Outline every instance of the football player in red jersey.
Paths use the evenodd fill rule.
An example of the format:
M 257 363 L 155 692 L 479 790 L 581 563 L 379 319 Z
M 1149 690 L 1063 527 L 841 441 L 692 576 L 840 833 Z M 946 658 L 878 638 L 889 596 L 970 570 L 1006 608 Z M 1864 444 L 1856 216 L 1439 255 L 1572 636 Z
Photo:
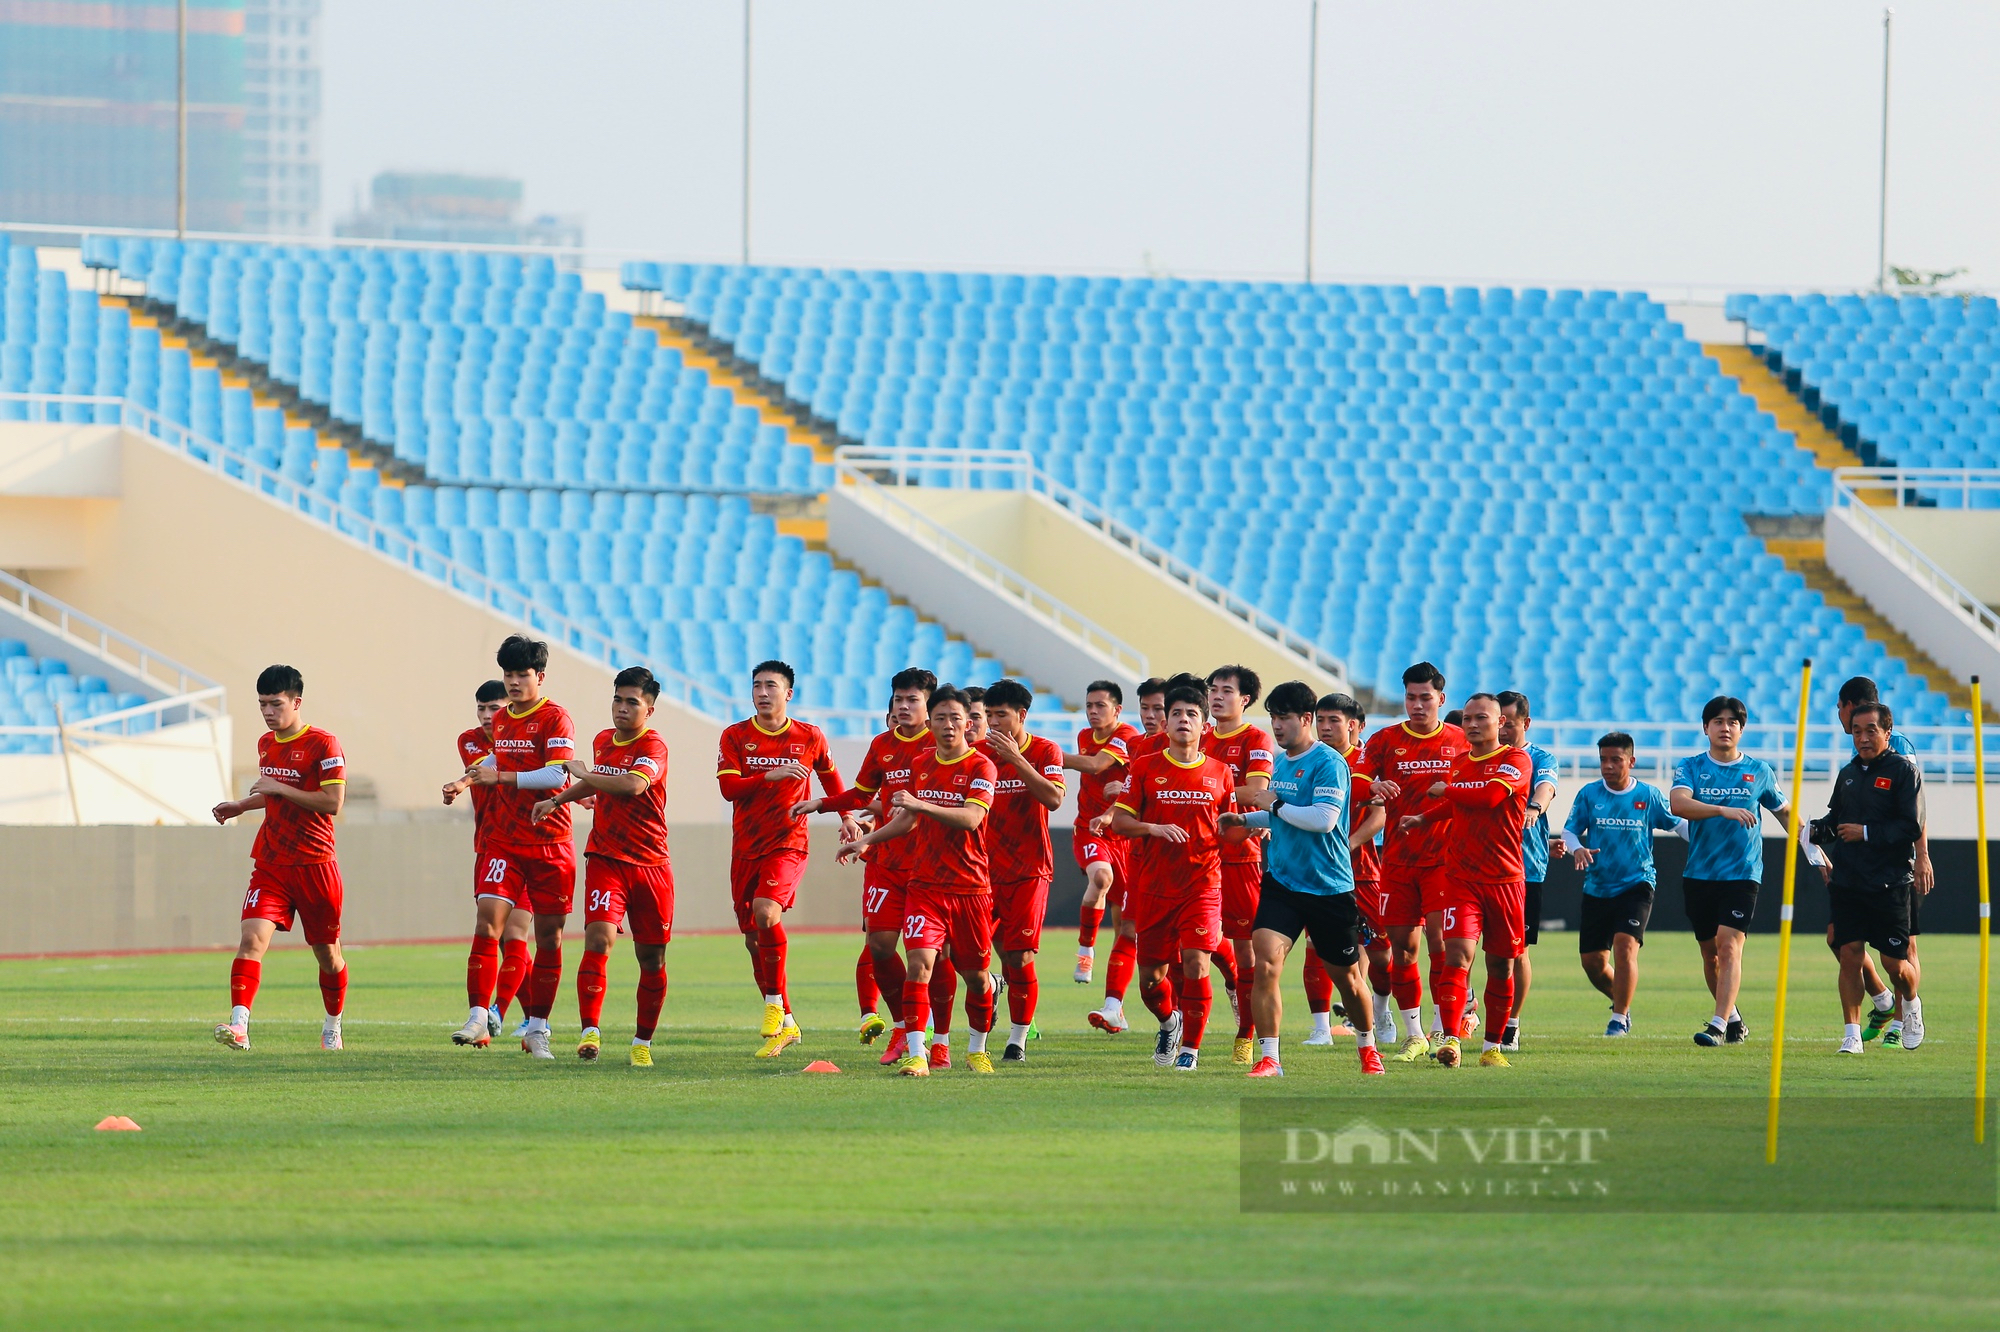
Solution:
M 986 688 L 984 703 L 989 729 L 981 750 L 994 763 L 998 776 L 986 833 L 990 880 L 1010 1014 L 1010 1031 L 1001 1062 L 1025 1063 L 1025 1042 L 1034 1019 L 1039 991 L 1035 965 L 1054 868 L 1047 816 L 1064 802 L 1063 752 L 1052 740 L 1029 734 L 1026 723 L 1033 696 L 1030 690 L 1016 680 L 1003 679 Z
M 1246 720 L 1244 711 L 1261 696 L 1261 681 L 1255 672 L 1241 665 L 1226 665 L 1211 672 L 1207 678 L 1208 708 L 1214 726 L 1203 739 L 1203 752 L 1228 764 L 1234 777 L 1237 797 L 1268 787 L 1277 745 L 1268 731 Z M 1255 959 L 1251 939 L 1262 879 L 1262 838 L 1254 836 L 1222 846 L 1224 938 L 1229 941 L 1235 978 L 1255 977 Z M 1231 1062 L 1248 1066 L 1254 1062 L 1254 1019 L 1246 988 L 1236 994 L 1237 1026 Z
M 560 985 L 563 930 L 572 907 L 576 876 L 575 855 L 567 806 L 537 822 L 532 811 L 545 794 L 568 785 L 567 765 L 575 758 L 575 730 L 567 711 L 543 694 L 550 651 L 545 643 L 515 634 L 504 641 L 496 654 L 509 704 L 493 716 L 493 752 L 463 774 L 476 786 L 497 788 L 486 815 L 478 885 L 480 916 L 475 939 L 496 937 L 513 910 L 524 909 L 533 914 L 536 946 L 525 1009 L 528 1019 L 522 1047 L 535 1058 L 550 1059 L 548 1018 Z
M 290 931 L 295 918 L 302 921 L 304 936 L 317 959 L 324 1012 L 321 1048 L 329 1052 L 343 1049 L 341 1023 L 348 976 L 339 940 L 343 887 L 336 857 L 334 819 L 344 805 L 345 759 L 336 737 L 301 720 L 302 676 L 290 665 L 272 665 L 258 675 L 258 708 L 268 731 L 258 739 L 259 775 L 246 799 L 221 801 L 211 812 L 219 825 L 252 810 L 266 811 L 252 847 L 253 868 L 241 913 L 240 943 L 230 973 L 231 1010 L 227 1021 L 215 1028 L 215 1040 L 233 1049 L 249 1049 L 249 1016 L 261 979 L 261 960 L 275 931 Z
M 1100 1008 L 1086 1015 L 1090 1025 L 1111 1035 L 1123 1032 L 1129 1027 L 1122 1005 L 1136 968 L 1137 932 L 1133 919 L 1140 893 L 1147 842 L 1118 838 L 1110 830 L 1112 811 L 1108 806 L 1097 817 L 1087 822 L 1079 818 L 1072 828 L 1072 838 L 1114 837 L 1123 851 L 1114 882 L 1116 893 L 1116 934 L 1105 972 L 1104 1000 Z M 1121 772 L 1105 776 L 1101 795 L 1110 802 L 1123 792 L 1131 761 L 1164 748 L 1167 680 L 1152 676 L 1137 687 L 1142 733 L 1127 740 L 1127 759 Z
M 1222 868 L 1218 818 L 1234 808 L 1235 778 L 1227 764 L 1201 753 L 1204 693 L 1193 685 L 1178 685 L 1167 692 L 1169 743 L 1164 751 L 1133 761 L 1126 788 L 1113 807 L 1113 830 L 1124 836 L 1151 840 L 1144 895 L 1138 919 L 1140 994 L 1160 1023 L 1154 1054 L 1155 1065 L 1194 1072 L 1212 999 L 1208 962 L 1221 941 Z M 1166 973 L 1178 961 L 1182 1002 L 1177 1006 Z
M 932 1028 L 930 1059 L 932 1068 L 950 1067 L 949 1038 L 958 991 L 958 973 L 952 955 L 946 951 L 936 959 L 931 971 L 929 994 L 930 1003 L 929 1018 Z M 977 747 L 986 741 L 989 725 L 984 703 L 985 688 L 969 684 L 961 689 L 969 704 L 967 735 L 969 745 Z
M 1315 734 L 1350 766 L 1350 784 L 1348 845 L 1356 898 L 1364 923 L 1365 956 L 1372 993 L 1377 1045 L 1394 1043 L 1395 1029 L 1389 985 L 1386 943 L 1380 931 L 1379 853 L 1374 842 L 1388 820 L 1382 805 L 1371 803 L 1373 782 L 1356 768 L 1361 758 L 1360 742 L 1367 721 L 1364 707 L 1351 695 L 1336 692 L 1319 698 L 1315 705 Z M 1314 951 L 1308 947 L 1303 975 L 1315 1027 L 1303 1045 L 1332 1045 L 1335 1034 L 1332 1023 L 1334 981 Z
M 1085 715 L 1089 725 L 1078 732 L 1075 752 L 1063 755 L 1063 767 L 1081 773 L 1072 842 L 1074 858 L 1087 879 L 1080 910 L 1078 952 L 1072 980 L 1083 985 L 1092 979 L 1096 937 L 1108 905 L 1116 921 L 1117 903 L 1113 898 L 1114 882 L 1122 898 L 1125 843 L 1107 832 L 1095 831 L 1094 824 L 1108 814 L 1112 798 L 1104 791 L 1130 760 L 1128 744 L 1141 733 L 1121 720 L 1122 690 L 1114 680 L 1095 680 L 1086 688 Z
M 459 795 L 471 790 L 474 828 L 474 871 L 475 926 L 467 973 L 467 997 L 475 1012 L 452 1037 L 455 1044 L 486 1048 L 499 1033 L 505 1013 L 531 972 L 529 939 L 532 935 L 532 913 L 524 910 L 506 912 L 503 925 L 489 927 L 479 900 L 479 873 L 484 861 L 485 814 L 497 795 L 494 788 L 479 786 L 463 774 L 442 786 L 443 804 L 451 806 Z M 461 733 L 456 742 L 458 761 L 467 769 L 482 763 L 492 752 L 492 718 L 506 705 L 506 687 L 501 680 L 488 680 L 478 687 L 475 698 L 478 725 Z
M 823 811 L 853 812 L 872 808 L 876 827 L 884 827 L 893 815 L 894 794 L 906 789 L 916 758 L 934 745 L 928 722 L 929 700 L 938 685 L 934 674 L 925 668 L 909 667 L 892 676 L 890 727 L 871 741 L 853 788 L 839 796 L 801 801 L 792 811 L 796 818 Z M 907 969 L 897 950 L 903 927 L 908 876 L 915 843 L 905 837 L 877 845 L 864 862 L 862 916 L 867 945 L 879 992 L 894 1024 L 881 1062 L 891 1063 L 900 1058 L 906 1029 L 902 998 Z M 859 1033 L 862 1044 L 870 1044 L 882 1031 L 882 1023 L 864 1020 Z M 859 834 L 843 829 L 844 838 Z
M 1430 804 L 1429 787 L 1446 778 L 1467 747 L 1463 730 L 1441 720 L 1445 681 L 1441 672 L 1429 662 L 1420 662 L 1404 671 L 1406 721 L 1373 734 L 1366 742 L 1356 771 L 1373 780 L 1373 800 L 1383 803 L 1387 816 L 1378 898 L 1381 923 L 1387 938 L 1391 990 L 1404 1019 L 1405 1037 L 1395 1059 L 1406 1064 L 1431 1053 L 1421 1023 L 1421 989 L 1416 964 L 1418 941 L 1430 915 L 1441 909 L 1444 891 L 1442 839 L 1434 826 L 1405 830 L 1401 820 Z M 1442 954 L 1442 935 L 1432 943 L 1432 989 Z
M 781 914 L 792 907 L 808 855 L 809 833 L 804 817 L 793 812 L 807 797 L 814 774 L 826 796 L 839 796 L 845 789 L 821 730 L 787 715 L 796 677 L 791 665 L 770 659 L 752 668 L 751 685 L 754 716 L 724 728 L 718 748 L 717 779 L 723 797 L 733 805 L 731 892 L 737 920 L 764 1003 L 757 1057 L 770 1058 L 803 1038 L 789 1006 L 786 971 L 788 943 Z M 851 832 L 849 816 L 843 815 L 843 838 Z
M 903 1001 L 908 1052 L 896 1065 L 904 1076 L 928 1076 L 935 1063 L 924 1042 L 932 966 L 948 951 L 966 980 L 968 1021 L 971 1027 L 968 1066 L 978 1073 L 994 1071 L 984 1045 L 994 1021 L 995 992 L 990 971 L 992 912 L 985 826 L 997 783 L 996 767 L 969 740 L 972 704 L 965 691 L 945 685 L 932 694 L 928 721 L 936 744 L 916 759 L 908 788 L 897 792 L 891 802 L 893 815 L 885 825 L 852 841 L 839 853 L 843 863 L 858 858 L 866 847 L 913 834 L 917 839 L 907 890 L 904 942 L 909 961 Z
M 651 1044 L 666 992 L 665 952 L 671 933 L 675 897 L 665 811 L 668 752 L 665 740 L 648 726 L 661 688 L 647 667 L 629 667 L 616 674 L 611 708 L 613 726 L 594 737 L 591 761 L 573 760 L 568 769 L 577 782 L 558 795 L 537 803 L 532 816 L 538 821 L 548 818 L 559 806 L 595 795 L 593 824 L 586 847 L 586 951 L 576 974 L 581 1030 L 578 1058 L 593 1062 L 600 1054 L 600 1030 L 610 951 L 621 926 L 629 918 L 640 973 L 635 1031 L 629 1059 L 634 1066 L 651 1066 Z
M 1446 950 L 1434 984 L 1434 999 L 1440 1010 L 1443 1041 L 1433 1053 L 1442 1066 L 1455 1067 L 1460 1061 L 1458 1032 L 1469 994 L 1469 972 L 1477 939 L 1484 943 L 1487 976 L 1484 996 L 1487 1018 L 1481 1065 L 1506 1066 L 1509 1062 L 1500 1048 L 1512 1010 L 1512 968 L 1525 943 L 1523 837 L 1534 766 L 1525 750 L 1500 742 L 1501 706 L 1496 694 L 1474 693 L 1464 701 L 1462 722 L 1469 752 L 1458 759 L 1448 780 L 1437 781 L 1426 789 L 1429 806 L 1402 819 L 1401 831 L 1408 833 L 1428 827 L 1443 831 L 1445 884 L 1439 912 Z

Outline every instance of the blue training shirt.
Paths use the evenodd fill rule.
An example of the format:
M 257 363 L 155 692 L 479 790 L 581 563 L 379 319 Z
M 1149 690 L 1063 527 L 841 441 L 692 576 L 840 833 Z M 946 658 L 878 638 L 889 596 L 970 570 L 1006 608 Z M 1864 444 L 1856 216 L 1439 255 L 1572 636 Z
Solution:
M 1564 828 L 1572 842 L 1580 842 L 1597 853 L 1586 873 L 1582 891 L 1587 895 L 1607 897 L 1640 885 L 1655 886 L 1657 881 L 1652 842 L 1653 830 L 1673 830 L 1681 821 L 1671 814 L 1665 796 L 1649 784 L 1636 781 L 1623 792 L 1611 792 L 1600 778 L 1579 789 Z
M 1317 742 L 1295 758 L 1277 748 L 1269 787 L 1286 806 L 1320 806 L 1332 809 L 1330 830 L 1321 834 L 1292 826 L 1279 813 L 1252 811 L 1246 819 L 1254 827 L 1269 827 L 1272 837 L 1266 849 L 1265 869 L 1279 884 L 1293 891 L 1321 896 L 1353 892 L 1354 885 L 1348 842 L 1348 813 L 1351 782 L 1348 764 L 1327 745 Z
M 1732 763 L 1721 763 L 1705 752 L 1680 760 L 1675 769 L 1672 788 L 1688 790 L 1695 799 L 1710 804 L 1740 809 L 1777 811 L 1785 806 L 1769 763 L 1744 755 Z M 1708 880 L 1743 880 L 1762 882 L 1763 860 L 1761 826 L 1746 827 L 1724 816 L 1689 821 L 1688 836 L 1690 847 L 1684 877 Z
M 1539 883 L 1545 881 L 1549 859 L 1549 827 L 1547 813 L 1545 809 L 1523 828 L 1523 859 L 1526 883 Z M 1559 770 L 1555 757 L 1550 751 L 1534 744 L 1523 746 L 1530 759 L 1532 769 L 1529 784 L 1531 799 L 1534 789 L 1545 783 L 1553 786 L 1558 780 Z

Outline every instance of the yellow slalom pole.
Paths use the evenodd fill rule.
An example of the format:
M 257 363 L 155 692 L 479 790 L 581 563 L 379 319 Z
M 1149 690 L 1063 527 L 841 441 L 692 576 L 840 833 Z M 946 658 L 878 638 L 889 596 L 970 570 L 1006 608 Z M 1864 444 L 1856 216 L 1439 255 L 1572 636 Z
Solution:
M 1797 840 L 1801 819 L 1802 787 L 1812 670 L 1811 658 L 1802 661 L 1800 695 L 1785 852 L 1774 1023 L 1768 1100 L 1766 1162 L 1775 1164 L 1777 1157 L 1790 952 L 1798 855 Z
M 1971 679 L 1971 705 L 1974 730 L 1974 763 L 1976 818 L 1976 865 L 1979 894 L 1979 942 L 1975 1100 L 1975 1143 L 1984 1143 L 1987 1070 L 1990 969 L 1990 901 L 1986 814 L 1985 769 L 1983 745 L 1983 713 L 1980 678 L 1974 675 Z

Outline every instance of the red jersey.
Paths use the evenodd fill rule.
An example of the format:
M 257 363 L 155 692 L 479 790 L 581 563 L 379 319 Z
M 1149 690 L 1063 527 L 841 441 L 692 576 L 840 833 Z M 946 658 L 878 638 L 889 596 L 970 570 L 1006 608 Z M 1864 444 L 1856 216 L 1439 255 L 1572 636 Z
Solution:
M 807 851 L 810 838 L 806 819 L 791 817 L 791 807 L 810 798 L 809 779 L 760 780 L 773 767 L 794 762 L 817 774 L 824 793 L 835 795 L 845 788 L 832 760 L 824 732 L 792 717 L 778 731 L 765 730 L 754 716 L 726 727 L 720 738 L 717 775 L 757 778 L 747 794 L 733 801 L 733 854 L 740 859 L 760 858 L 785 850 Z
M 252 845 L 253 862 L 275 866 L 311 865 L 333 861 L 336 855 L 334 824 L 330 815 L 308 811 L 281 796 L 266 796 L 263 822 Z M 334 735 L 317 727 L 303 726 L 287 738 L 268 731 L 258 738 L 259 775 L 273 777 L 288 787 L 310 792 L 345 783 L 344 755 Z
M 1084 728 L 1078 732 L 1075 752 L 1085 757 L 1106 754 L 1114 760 L 1113 765 L 1100 774 L 1082 774 L 1078 783 L 1076 823 L 1084 824 L 1101 815 L 1112 805 L 1112 798 L 1103 792 L 1106 785 L 1123 780 L 1133 754 L 1130 746 L 1143 738 L 1141 732 L 1128 724 L 1121 723 L 1108 738 L 1100 742 L 1092 728 Z
M 1428 735 L 1417 734 L 1406 722 L 1378 731 L 1365 742 L 1357 771 L 1375 780 L 1391 779 L 1402 788 L 1397 798 L 1387 803 L 1382 865 L 1393 868 L 1422 868 L 1438 864 L 1444 855 L 1444 840 L 1436 825 L 1427 825 L 1408 835 L 1398 830 L 1403 816 L 1423 813 L 1432 802 L 1426 791 L 1435 782 L 1448 779 L 1458 760 L 1469 751 L 1462 729 L 1444 722 Z
M 1029 793 L 1024 778 L 1012 764 L 997 758 L 987 740 L 977 747 L 993 764 L 996 775 L 994 798 L 985 824 L 991 883 L 1013 883 L 1053 876 L 1054 865 L 1049 830 L 1049 809 Z M 1064 785 L 1061 748 L 1047 738 L 1029 735 L 1021 747 L 1022 754 L 1042 776 L 1054 782 L 1059 789 Z
M 457 741 L 457 752 L 462 766 L 469 768 L 480 764 L 492 751 L 492 742 L 483 727 L 473 727 L 461 733 Z M 483 827 L 488 809 L 500 788 L 474 785 L 469 791 L 474 821 L 475 849 L 482 845 Z
M 916 844 L 909 865 L 911 881 L 947 894 L 988 894 L 991 890 L 986 834 L 992 820 L 991 812 L 980 827 L 969 830 L 950 829 L 938 820 L 919 814 L 912 832 L 889 842 L 912 841 Z M 918 798 L 930 804 L 951 807 L 974 805 L 993 810 L 998 775 L 991 760 L 975 748 L 949 763 L 938 758 L 934 747 L 915 759 L 908 789 Z
M 546 697 L 519 714 L 511 705 L 494 714 L 492 756 L 499 771 L 521 773 L 565 764 L 576 756 L 575 730 L 565 708 Z M 560 806 L 538 823 L 532 819 L 533 806 L 553 793 L 546 790 L 525 790 L 513 785 L 494 786 L 486 817 L 483 847 L 535 858 L 560 859 L 571 845 L 571 806 Z
M 1259 727 L 1244 721 L 1232 732 L 1209 731 L 1202 739 L 1201 748 L 1205 754 L 1222 762 L 1231 770 L 1234 788 L 1244 787 L 1249 775 L 1259 773 L 1269 776 L 1273 770 L 1276 747 L 1271 735 Z M 1262 860 L 1262 839 L 1254 836 L 1243 841 L 1222 845 L 1223 862 L 1257 864 Z
M 647 785 L 635 796 L 618 796 L 599 791 L 595 800 L 593 824 L 586 847 L 586 853 L 646 867 L 669 864 L 667 824 L 665 815 L 668 751 L 664 739 L 650 727 L 628 742 L 617 741 L 615 728 L 598 733 L 593 744 L 592 773 L 614 776 L 636 773 L 647 778 Z
M 1373 794 L 1373 779 L 1360 770 L 1361 747 L 1357 745 L 1340 754 L 1350 768 L 1350 833 L 1361 825 L 1373 811 L 1369 804 Z M 1380 879 L 1380 852 L 1372 839 L 1350 849 L 1353 878 L 1358 882 L 1374 882 Z
M 1169 743 L 1168 733 L 1163 730 L 1149 734 L 1142 733 L 1127 743 L 1128 758 L 1132 760 L 1164 752 Z
M 1446 846 L 1444 865 L 1458 881 L 1470 883 L 1511 883 L 1524 881 L 1523 834 L 1531 792 L 1533 762 L 1523 749 L 1504 746 L 1482 757 L 1466 756 L 1457 763 L 1441 800 L 1434 801 L 1426 818 L 1444 827 Z
M 856 789 L 879 798 L 882 811 L 877 825 L 884 824 L 894 815 L 891 799 L 897 790 L 908 790 L 914 763 L 919 756 L 934 747 L 934 737 L 926 725 L 914 735 L 906 736 L 895 728 L 879 734 L 871 741 L 855 781 Z M 914 849 L 914 834 L 872 846 L 870 858 L 879 871 L 901 872 L 909 865 Z
M 1219 815 L 1234 809 L 1234 776 L 1226 763 L 1206 755 L 1194 764 L 1182 764 L 1169 753 L 1162 752 L 1133 761 L 1128 786 L 1115 805 L 1146 823 L 1179 825 L 1189 833 L 1188 842 L 1179 845 L 1151 837 L 1143 839 L 1149 849 L 1146 889 L 1154 899 L 1183 900 L 1208 890 L 1220 892 L 1222 858 L 1218 827 Z

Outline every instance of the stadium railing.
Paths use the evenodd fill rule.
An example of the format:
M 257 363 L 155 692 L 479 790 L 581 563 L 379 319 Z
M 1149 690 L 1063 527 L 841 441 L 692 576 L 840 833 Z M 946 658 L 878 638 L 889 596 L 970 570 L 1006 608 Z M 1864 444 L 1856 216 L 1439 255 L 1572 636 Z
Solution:
M 1111 660 L 1136 679 L 1148 673 L 1146 655 L 986 552 L 899 499 L 862 465 L 848 458 L 849 449 L 835 452 L 836 481 L 867 494 L 872 512 L 912 540 L 930 549 L 936 556 L 958 566 L 961 573 L 1022 604 L 1076 642 Z
M 2000 471 L 1984 469 L 1891 468 L 1843 468 L 1835 470 L 1832 508 L 1866 537 L 1916 583 L 1956 610 L 1966 624 L 2000 651 L 2000 616 L 1880 515 L 1878 508 L 1865 497 L 1894 496 L 1887 508 L 1911 507 L 1907 501 L 1920 492 L 1932 496 L 1958 495 L 1961 509 L 1975 509 L 1975 496 L 2000 496 Z
M 1698 721 L 1671 724 L 1536 718 L 1529 740 L 1555 754 L 1565 781 L 1590 781 L 1598 775 L 1597 737 L 1620 731 L 1635 737 L 1635 775 L 1663 789 L 1670 783 L 1675 765 L 1683 758 L 1708 751 L 1708 739 Z M 1930 781 L 1947 785 L 1971 784 L 1974 779 L 1973 730 L 1971 726 L 1899 726 L 1895 728 L 1919 750 L 1915 760 Z M 1824 780 L 1852 758 L 1852 740 L 1832 720 L 1807 725 L 1805 776 Z M 1747 725 L 1740 743 L 1743 754 L 1768 762 L 1783 780 L 1790 778 L 1796 729 L 1790 724 Z M 1835 703 L 1832 684 L 1815 686 L 1816 710 L 1830 714 Z M 2000 725 L 1985 726 L 1985 744 L 1989 754 L 2000 740 Z M 2000 774 L 1989 774 L 1989 781 L 2000 780 Z
M 836 450 L 836 465 L 886 487 L 937 485 L 961 489 L 981 488 L 1019 490 L 1042 495 L 1121 546 L 1324 673 L 1343 681 L 1350 679 L 1345 663 L 1177 558 L 1094 502 L 1040 470 L 1029 453 L 1009 450 L 896 449 L 850 446 Z
M 70 644 L 116 666 L 176 696 L 192 697 L 213 689 L 217 692 L 216 715 L 225 711 L 218 683 L 170 658 L 4 571 L 0 571 L 0 598 L 46 631 L 55 633 Z

